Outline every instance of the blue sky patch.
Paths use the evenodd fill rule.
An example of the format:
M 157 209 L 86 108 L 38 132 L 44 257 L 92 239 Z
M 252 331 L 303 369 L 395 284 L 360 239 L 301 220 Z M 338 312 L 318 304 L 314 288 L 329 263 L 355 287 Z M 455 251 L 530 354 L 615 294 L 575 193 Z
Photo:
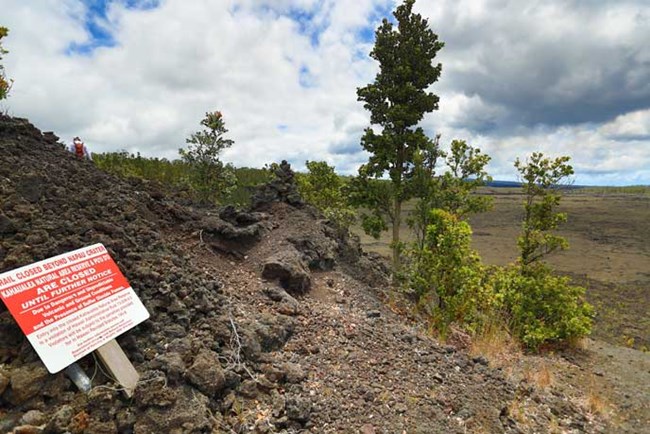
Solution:
M 332 144 L 328 147 L 328 151 L 333 154 L 338 155 L 354 155 L 359 153 L 363 151 L 361 146 L 359 140 L 354 140 L 350 141 L 338 141 Z
M 374 43 L 376 30 L 379 26 L 384 18 L 387 18 L 391 23 L 396 24 L 396 21 L 392 13 L 393 11 L 393 5 L 389 2 L 385 2 L 377 5 L 372 11 L 368 17 L 366 25 L 359 28 L 356 34 L 358 40 L 365 43 Z
M 161 0 L 124 0 L 124 4 L 127 9 L 139 10 L 143 11 L 150 10 L 154 9 L 160 6 Z
M 315 78 L 311 73 L 307 66 L 303 65 L 300 69 L 299 74 L 299 81 L 300 85 L 304 88 L 316 87 Z
M 289 18 L 298 24 L 299 33 L 309 38 L 311 45 L 315 47 L 319 45 L 320 37 L 329 24 L 329 20 L 325 19 L 322 23 L 318 24 L 314 22 L 314 19 L 321 10 L 322 6 L 318 6 L 311 10 L 296 8 L 291 8 L 287 14 Z
M 83 19 L 83 25 L 88 35 L 88 40 L 83 43 L 71 43 L 66 50 L 66 54 L 71 55 L 90 55 L 96 49 L 100 47 L 111 47 L 116 45 L 115 39 L 112 33 L 107 20 L 107 13 L 111 4 L 116 0 L 83 0 L 87 9 Z M 160 5 L 160 0 L 119 0 L 127 9 L 144 11 L 154 9 Z

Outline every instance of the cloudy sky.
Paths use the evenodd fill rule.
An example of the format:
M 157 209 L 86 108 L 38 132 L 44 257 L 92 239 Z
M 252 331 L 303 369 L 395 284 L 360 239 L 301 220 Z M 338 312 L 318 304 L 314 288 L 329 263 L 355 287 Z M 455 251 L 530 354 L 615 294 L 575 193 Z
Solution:
M 352 173 L 367 159 L 358 142 L 370 116 L 356 99 L 356 88 L 372 81 L 379 67 L 369 56 L 376 26 L 397 6 L 394 0 L 0 0 L 0 25 L 11 28 L 3 46 L 11 51 L 4 60 L 7 75 L 16 80 L 10 97 L 0 108 L 15 116 L 27 117 L 42 130 L 54 130 L 66 143 L 79 134 L 94 152 L 125 150 L 172 159 L 208 109 L 222 111 L 234 145 L 223 157 L 237 165 L 258 166 L 285 158 L 300 169 L 306 160 L 326 160 L 342 173 Z M 493 157 L 489 170 L 494 179 L 516 180 L 512 162 L 535 151 L 572 157 L 578 184 L 613 185 L 650 184 L 650 3 L 646 0 L 418 0 L 415 6 L 446 45 L 437 58 L 443 65 L 442 77 L 431 89 L 441 97 L 440 110 L 426 116 L 421 125 L 432 135 L 441 133 L 444 144 L 460 137 Z

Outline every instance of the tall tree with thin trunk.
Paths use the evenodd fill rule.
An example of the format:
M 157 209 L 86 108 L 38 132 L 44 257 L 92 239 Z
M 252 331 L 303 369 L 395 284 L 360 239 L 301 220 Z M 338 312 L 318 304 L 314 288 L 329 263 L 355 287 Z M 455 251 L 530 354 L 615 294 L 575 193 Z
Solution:
M 568 243 L 565 238 L 552 232 L 568 219 L 566 213 L 557 212 L 561 197 L 561 193 L 563 186 L 574 172 L 572 166 L 568 164 L 570 157 L 564 156 L 553 159 L 546 157 L 541 153 L 534 153 L 523 163 L 518 157 L 514 164 L 520 175 L 525 197 L 523 227 L 523 231 L 518 240 L 518 244 L 520 251 L 520 261 L 524 271 L 542 258 L 557 250 L 564 250 L 568 248 Z
M 201 123 L 206 129 L 192 134 L 186 141 L 189 147 L 179 149 L 179 153 L 183 162 L 187 163 L 191 169 L 188 181 L 200 202 L 207 203 L 216 203 L 230 194 L 236 185 L 236 179 L 232 165 L 223 163 L 219 157 L 224 150 L 232 146 L 233 140 L 225 138 L 227 131 L 223 117 L 220 111 L 207 112 Z
M 365 180 L 358 183 L 362 186 L 373 179 L 378 179 L 388 174 L 390 185 L 381 188 L 382 194 L 389 199 L 390 204 L 382 203 L 367 193 L 365 203 L 358 203 L 371 211 L 371 215 L 366 217 L 368 224 L 363 227 L 387 228 L 386 218 L 392 227 L 392 248 L 394 269 L 398 271 L 400 264 L 400 230 L 402 203 L 413 195 L 409 185 L 416 150 L 429 147 L 432 141 L 418 125 L 425 113 L 437 110 L 439 97 L 428 91 L 429 86 L 438 80 L 442 68 L 441 64 L 433 64 L 433 59 L 444 45 L 430 28 L 426 19 L 412 11 L 415 0 L 405 0 L 393 13 L 396 25 L 385 18 L 376 32 L 376 41 L 370 56 L 379 62 L 380 70 L 373 83 L 357 89 L 358 98 L 371 113 L 371 124 L 378 126 L 379 133 L 371 126 L 366 129 L 361 140 L 362 147 L 371 154 L 368 162 L 359 170 L 359 177 Z M 375 209 L 377 205 L 389 210 L 385 212 Z

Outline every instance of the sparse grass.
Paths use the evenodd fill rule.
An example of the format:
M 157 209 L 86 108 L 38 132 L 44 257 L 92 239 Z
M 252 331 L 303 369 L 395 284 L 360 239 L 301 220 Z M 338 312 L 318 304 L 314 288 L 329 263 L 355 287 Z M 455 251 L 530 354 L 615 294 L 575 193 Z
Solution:
M 609 411 L 609 406 L 606 401 L 604 397 L 600 394 L 590 390 L 587 394 L 585 398 L 585 405 L 589 412 L 593 414 L 602 416 L 606 415 Z
M 530 421 L 527 416 L 526 407 L 524 403 L 518 398 L 516 398 L 510 402 L 507 408 L 509 416 L 513 418 L 516 422 L 524 427 L 528 427 L 530 425 Z
M 503 367 L 509 365 L 513 360 L 518 359 L 521 355 L 521 349 L 514 338 L 508 333 L 507 329 L 504 325 L 496 323 L 489 323 L 481 332 L 473 338 L 470 348 L 470 354 L 474 356 L 483 356 L 489 360 L 491 367 Z
M 567 346 L 570 348 L 577 350 L 585 350 L 587 347 L 587 338 L 583 337 L 579 338 L 569 339 L 567 342 Z
M 389 288 L 387 292 L 386 291 L 385 301 L 390 310 L 395 313 L 399 315 L 404 317 L 408 316 L 412 317 L 417 315 L 417 312 L 411 303 L 407 303 L 403 295 L 398 291 L 393 288 Z
M 623 335 L 623 341 L 625 346 L 629 348 L 634 348 L 635 346 L 635 338 L 632 336 Z
M 540 366 L 540 367 L 537 373 L 536 378 L 536 383 L 541 389 L 546 389 L 553 385 L 555 381 L 555 377 L 549 366 L 545 363 Z
M 416 396 L 408 396 L 406 400 L 409 406 L 409 407 L 413 407 L 417 405 L 420 401 L 420 397 Z
M 592 416 L 597 416 L 608 420 L 613 414 L 613 408 L 607 399 L 597 386 L 595 378 L 592 376 L 586 388 L 586 392 L 580 403 Z
M 523 369 L 522 374 L 524 380 L 538 389 L 545 390 L 552 386 L 555 382 L 555 376 L 552 370 L 546 361 L 540 361 L 539 363 L 528 365 Z
M 391 394 L 389 391 L 386 390 L 382 392 L 378 397 L 379 402 L 383 403 L 383 404 L 387 403 L 390 399 L 392 395 Z
M 558 434 L 564 432 L 561 428 L 557 418 L 551 414 L 551 418 L 548 427 L 548 432 L 552 434 Z

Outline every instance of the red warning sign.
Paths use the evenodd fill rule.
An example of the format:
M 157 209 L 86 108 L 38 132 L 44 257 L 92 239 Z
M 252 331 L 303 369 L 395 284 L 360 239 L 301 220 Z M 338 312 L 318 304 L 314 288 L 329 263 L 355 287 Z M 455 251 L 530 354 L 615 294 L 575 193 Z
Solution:
M 0 275 L 0 297 L 7 307 L 50 372 L 57 372 L 148 318 L 148 312 L 102 244 L 97 244 L 38 262 Z

